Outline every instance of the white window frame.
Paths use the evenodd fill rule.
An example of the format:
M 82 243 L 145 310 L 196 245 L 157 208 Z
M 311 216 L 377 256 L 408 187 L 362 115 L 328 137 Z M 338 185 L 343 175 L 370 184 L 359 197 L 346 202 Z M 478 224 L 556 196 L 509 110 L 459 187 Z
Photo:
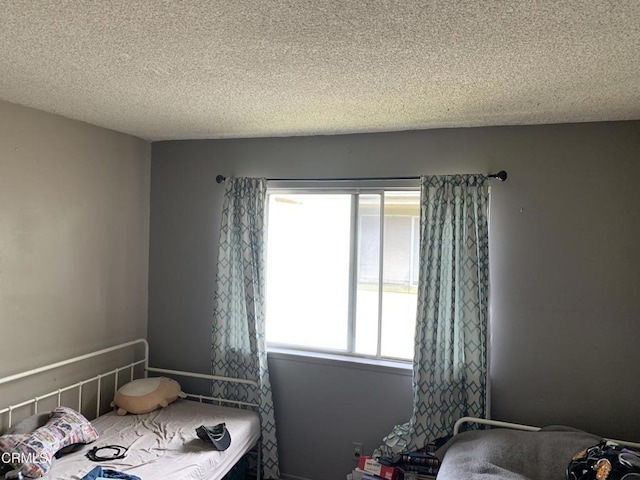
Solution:
M 355 352 L 357 276 L 358 246 L 358 201 L 352 201 L 349 279 L 349 314 L 347 332 L 347 350 L 337 350 L 299 345 L 283 344 L 275 342 L 267 342 L 267 350 L 282 353 L 301 353 L 311 355 L 328 355 L 338 358 L 342 357 L 347 360 L 363 359 L 378 362 L 398 362 L 406 365 L 411 363 L 412 359 L 385 356 L 381 356 L 382 330 L 382 288 L 379 292 L 377 350 L 377 355 L 368 355 Z M 267 196 L 265 218 L 266 230 L 268 234 L 269 207 L 269 196 L 276 194 L 382 194 L 384 199 L 384 191 L 420 191 L 419 179 L 396 179 L 386 180 L 310 181 L 269 181 L 267 188 Z M 379 283 L 382 277 L 384 256 L 384 228 L 380 228 Z M 384 200 L 380 207 L 380 217 L 384 219 Z M 267 233 L 265 239 L 265 260 L 269 241 Z M 265 269 L 270 268 L 267 263 Z

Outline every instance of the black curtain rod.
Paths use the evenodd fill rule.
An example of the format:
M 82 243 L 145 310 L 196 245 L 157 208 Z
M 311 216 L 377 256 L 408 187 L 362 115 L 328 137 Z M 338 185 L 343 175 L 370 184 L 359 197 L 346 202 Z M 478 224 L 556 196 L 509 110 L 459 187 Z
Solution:
M 419 176 L 408 176 L 404 177 L 354 177 L 332 178 L 269 178 L 268 181 L 355 181 L 359 180 L 366 181 L 389 180 L 416 180 L 420 178 Z M 499 172 L 486 175 L 490 178 L 495 178 L 501 181 L 505 181 L 507 178 L 507 172 L 503 170 L 499 171 Z M 222 175 L 216 175 L 216 183 L 221 183 L 225 181 L 226 177 Z

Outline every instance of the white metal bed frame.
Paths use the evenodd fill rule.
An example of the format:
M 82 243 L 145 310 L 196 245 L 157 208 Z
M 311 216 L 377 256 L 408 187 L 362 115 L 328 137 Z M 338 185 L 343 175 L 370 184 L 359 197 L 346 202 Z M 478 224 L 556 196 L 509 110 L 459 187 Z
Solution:
M 475 417 L 462 417 L 455 423 L 453 431 L 454 436 L 458 435 L 462 425 L 466 423 L 475 423 L 492 427 L 507 428 L 534 432 L 542 429 L 539 427 L 533 426 L 513 423 L 494 420 Z M 604 440 L 610 441 L 615 443 L 633 448 L 640 449 L 640 443 L 605 438 Z
M 113 352 L 131 350 L 134 354 L 134 360 L 122 366 L 63 387 L 54 390 L 46 394 L 35 396 L 23 401 L 0 409 L 0 420 L 7 414 L 7 429 L 12 427 L 12 414 L 14 410 L 24 408 L 32 404 L 32 413 L 37 415 L 39 403 L 44 400 L 56 396 L 56 406 L 62 406 L 62 394 L 77 389 L 78 393 L 77 402 L 77 410 L 81 411 L 83 404 L 83 387 L 97 382 L 96 404 L 95 417 L 101 416 L 102 394 L 102 380 L 114 377 L 114 393 L 119 387 L 119 378 L 120 372 L 129 370 L 129 381 L 135 378 L 136 367 L 143 365 L 143 377 L 147 377 L 148 372 L 170 375 L 231 383 L 245 384 L 257 387 L 257 382 L 250 380 L 175 370 L 151 367 L 149 365 L 149 346 L 146 339 L 141 338 L 37 368 L 0 378 L 0 385 L 5 384 L 94 358 Z M 197 394 L 186 393 L 186 398 L 203 402 L 234 405 L 238 408 L 247 407 L 258 407 L 259 404 Z M 261 472 L 261 439 L 256 443 L 257 457 L 256 479 L 260 480 Z M 143 359 L 136 360 L 136 345 L 143 345 Z M 63 406 L 73 407 L 67 404 Z

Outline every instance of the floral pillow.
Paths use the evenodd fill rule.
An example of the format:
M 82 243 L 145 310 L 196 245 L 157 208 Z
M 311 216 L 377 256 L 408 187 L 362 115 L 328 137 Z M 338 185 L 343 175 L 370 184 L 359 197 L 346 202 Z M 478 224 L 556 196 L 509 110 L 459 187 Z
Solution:
M 0 449 L 3 459 L 7 460 L 27 478 L 39 478 L 45 475 L 50 468 L 53 457 L 60 449 L 73 444 L 81 443 L 85 444 L 95 441 L 98 437 L 98 433 L 88 420 L 81 414 L 72 409 L 65 407 L 58 407 L 53 410 L 47 423 L 43 426 L 28 434 L 8 434 L 0 437 Z

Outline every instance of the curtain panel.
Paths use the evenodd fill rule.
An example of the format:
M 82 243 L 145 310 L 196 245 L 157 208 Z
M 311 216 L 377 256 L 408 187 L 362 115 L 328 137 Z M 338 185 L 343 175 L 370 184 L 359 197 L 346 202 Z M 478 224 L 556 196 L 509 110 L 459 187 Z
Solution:
M 421 176 L 420 267 L 413 367 L 413 413 L 409 422 L 395 427 L 383 441 L 383 445 L 375 452 L 375 456 L 389 456 L 395 453 L 416 451 L 433 440 L 450 433 L 456 420 L 464 416 L 487 417 L 488 309 L 489 274 L 488 265 L 488 194 L 487 177 L 482 175 Z
M 248 385 L 224 385 L 214 381 L 212 388 L 212 395 L 258 404 L 262 431 L 262 472 L 265 479 L 279 479 L 279 470 L 275 422 L 267 360 L 265 333 L 264 219 L 266 192 L 266 180 L 250 178 L 227 178 L 225 184 L 213 316 L 211 357 L 213 374 L 257 381 L 258 388 Z

